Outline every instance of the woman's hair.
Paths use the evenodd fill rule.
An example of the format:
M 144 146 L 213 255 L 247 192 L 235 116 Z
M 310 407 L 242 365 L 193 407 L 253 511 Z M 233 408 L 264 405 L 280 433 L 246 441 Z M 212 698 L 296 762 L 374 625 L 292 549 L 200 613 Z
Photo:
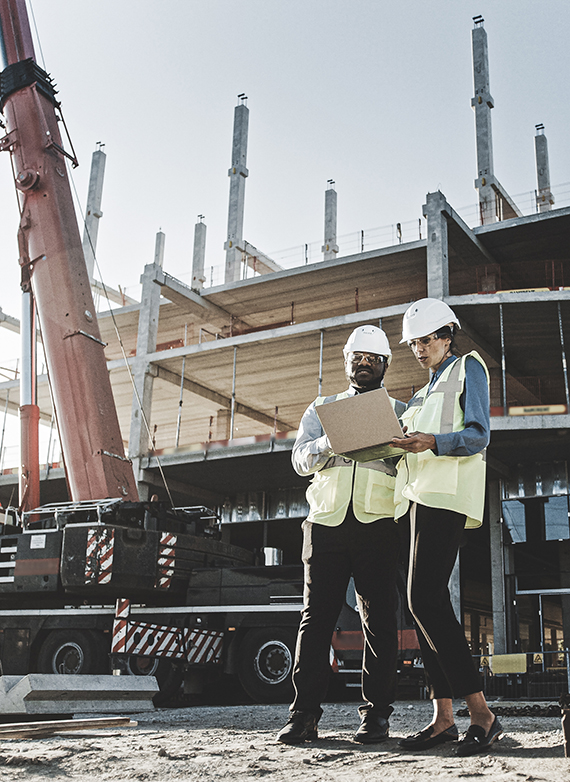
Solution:
M 457 355 L 455 343 L 455 330 L 454 326 L 445 325 L 447 326 L 440 327 L 435 333 L 436 338 L 448 338 L 451 340 L 450 344 L 449 349 L 452 354 Z

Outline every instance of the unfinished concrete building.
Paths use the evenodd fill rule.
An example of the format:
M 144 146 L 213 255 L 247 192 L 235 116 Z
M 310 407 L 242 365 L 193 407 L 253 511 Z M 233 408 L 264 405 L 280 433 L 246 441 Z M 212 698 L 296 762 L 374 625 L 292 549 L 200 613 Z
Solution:
M 155 261 L 143 268 L 141 300 L 98 315 L 121 424 L 143 498 L 155 494 L 178 505 L 203 504 L 219 509 L 226 540 L 260 550 L 265 546 L 283 549 L 285 564 L 299 561 L 306 481 L 293 472 L 289 457 L 302 411 L 319 394 L 333 394 L 345 386 L 341 349 L 355 325 L 377 323 L 388 333 L 395 354 L 385 382 L 392 395 L 406 401 L 426 379 L 406 345 L 399 345 L 402 316 L 411 301 L 428 295 L 445 300 L 463 324 L 457 340 L 459 351 L 479 350 L 491 372 L 492 441 L 488 451 L 488 501 L 484 528 L 467 534 L 460 565 L 463 617 L 474 654 L 526 651 L 556 651 L 570 646 L 570 542 L 567 469 L 570 402 L 565 346 L 570 330 L 570 207 L 554 208 L 544 127 L 536 126 L 537 199 L 533 212 L 524 216 L 494 174 L 487 38 L 480 17 L 473 29 L 474 88 L 479 216 L 476 227 L 465 224 L 441 191 L 428 193 L 423 209 L 424 227 L 413 242 L 401 240 L 391 246 L 344 255 L 336 240 L 337 195 L 331 179 L 326 190 L 324 239 L 321 260 L 285 270 L 243 238 L 248 116 L 244 95 L 240 95 L 235 114 L 224 285 L 206 288 L 204 270 L 206 227 L 201 215 L 196 226 L 191 287 L 184 284 L 163 270 L 164 235 L 158 234 Z M 63 468 L 55 466 L 43 473 L 42 501 L 66 500 Z M 0 383 L 0 404 L 16 402 L 18 381 Z M 46 379 L 39 378 L 39 400 L 44 418 L 52 416 Z M 18 476 L 0 476 L 0 499 L 6 503 Z

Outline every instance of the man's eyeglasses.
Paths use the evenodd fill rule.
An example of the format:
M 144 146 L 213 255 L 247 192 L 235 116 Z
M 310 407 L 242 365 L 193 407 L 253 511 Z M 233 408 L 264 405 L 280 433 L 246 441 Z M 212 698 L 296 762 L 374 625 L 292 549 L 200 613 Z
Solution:
M 411 340 L 407 342 L 408 346 L 413 350 L 420 345 L 426 347 L 430 345 L 434 341 L 440 337 L 433 335 L 422 338 Z
M 358 364 L 365 360 L 372 365 L 382 364 L 386 362 L 386 357 L 381 355 L 374 354 L 370 354 L 358 352 L 350 352 L 348 355 L 348 360 L 354 364 Z

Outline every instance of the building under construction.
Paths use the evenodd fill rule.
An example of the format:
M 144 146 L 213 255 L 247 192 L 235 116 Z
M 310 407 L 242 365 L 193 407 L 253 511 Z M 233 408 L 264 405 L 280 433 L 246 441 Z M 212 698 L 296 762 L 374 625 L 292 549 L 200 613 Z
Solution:
M 143 499 L 155 494 L 178 505 L 203 504 L 220 510 L 225 540 L 260 551 L 265 547 L 282 549 L 285 563 L 299 562 L 306 481 L 292 471 L 290 453 L 302 412 L 317 395 L 335 393 L 346 387 L 341 352 L 349 332 L 362 323 L 381 324 L 395 353 L 385 381 L 390 394 L 406 402 L 426 378 L 406 345 L 399 345 L 402 317 L 410 301 L 427 296 L 441 298 L 453 308 L 462 323 L 456 344 L 461 354 L 476 349 L 486 360 L 491 374 L 491 443 L 487 453 L 488 477 L 486 524 L 467 534 L 453 584 L 474 654 L 534 651 L 555 652 L 570 647 L 570 543 L 567 464 L 570 401 L 564 339 L 570 332 L 570 207 L 556 208 L 550 186 L 547 139 L 540 124 L 535 137 L 537 180 L 533 212 L 524 216 L 494 174 L 487 39 L 482 19 L 476 18 L 473 31 L 474 95 L 479 213 L 475 226 L 466 224 L 440 191 L 428 193 L 414 239 L 404 236 L 399 225 L 394 245 L 344 255 L 336 237 L 337 193 L 331 180 L 325 193 L 325 228 L 320 259 L 300 258 L 296 267 L 287 269 L 243 239 L 243 226 L 249 108 L 243 94 L 235 107 L 224 284 L 205 286 L 206 223 L 196 223 L 191 285 L 184 284 L 163 270 L 164 234 L 158 233 L 154 262 L 143 269 L 141 302 L 107 292 L 116 305 L 98 315 L 122 431 Z M 93 157 L 84 251 L 92 275 L 106 153 L 98 148 Z M 67 500 L 64 468 L 50 463 L 42 472 L 42 503 Z M 0 383 L 0 404 L 17 411 L 18 380 Z M 53 416 L 46 376 L 38 378 L 38 403 L 45 422 Z M 7 505 L 19 478 L 10 473 L 0 476 L 0 500 Z M 18 330 L 18 321 L 2 313 L 2 326 Z

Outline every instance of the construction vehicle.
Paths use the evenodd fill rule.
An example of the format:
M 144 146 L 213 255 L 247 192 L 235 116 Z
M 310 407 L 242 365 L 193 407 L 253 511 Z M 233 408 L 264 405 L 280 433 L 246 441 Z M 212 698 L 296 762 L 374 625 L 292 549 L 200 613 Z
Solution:
M 0 151 L 10 152 L 20 211 L 18 236 L 23 296 L 22 332 L 28 335 L 22 358 L 20 419 L 22 447 L 19 508 L 6 510 L 0 522 L 0 656 L 3 674 L 50 673 L 103 673 L 112 670 L 158 676 L 162 701 L 176 691 L 184 677 L 186 690 L 193 693 L 222 671 L 237 674 L 246 692 L 258 702 L 290 699 L 294 643 L 302 602 L 302 566 L 258 564 L 252 551 L 222 541 L 217 514 L 200 507 L 174 508 L 162 502 L 140 502 L 131 463 L 125 456 L 70 188 L 67 166 L 77 164 L 74 152 L 67 152 L 59 130 L 65 125 L 53 80 L 36 62 L 25 0 L 0 0 L 0 20 L 4 69 L 0 75 L 0 109 L 5 118 L 6 135 L 0 140 Z M 39 506 L 38 409 L 35 396 L 35 333 L 40 326 L 55 414 L 63 452 L 70 503 Z M 363 639 L 357 611 L 348 602 L 340 617 L 331 655 L 333 669 L 358 673 Z
M 258 565 L 254 553 L 220 540 L 218 520 L 205 508 L 170 508 L 166 503 L 105 500 L 50 505 L 24 512 L 19 524 L 16 509 L 6 512 L 0 531 L 0 654 L 3 674 L 50 673 L 108 673 L 113 669 L 127 674 L 156 676 L 161 689 L 154 702 L 163 703 L 183 685 L 187 693 L 196 694 L 228 673 L 236 676 L 247 694 L 258 703 L 290 701 L 295 639 L 302 606 L 303 574 L 301 565 Z M 331 665 L 337 681 L 358 687 L 363 640 L 354 591 L 351 585 L 331 643 Z M 401 643 L 410 647 L 401 654 L 402 674 L 412 671 L 417 652 L 414 630 L 401 630 Z
M 204 507 L 173 508 L 162 502 L 127 502 L 117 499 L 48 505 L 18 515 L 17 509 L 7 511 L 0 527 L 0 659 L 4 675 L 23 675 L 30 672 L 91 674 L 118 671 L 127 674 L 156 676 L 161 689 L 154 702 L 160 704 L 175 694 L 184 680 L 184 692 L 197 695 L 227 675 L 237 678 L 247 694 L 257 702 L 288 702 L 292 696 L 291 675 L 303 593 L 303 570 L 301 565 L 268 564 L 278 551 L 266 548 L 265 564 L 259 564 L 260 553 L 222 542 L 219 519 Z M 354 587 L 351 582 L 332 640 L 331 661 L 335 684 L 359 686 L 363 640 Z M 411 619 L 400 606 L 400 682 L 413 694 L 419 693 L 419 651 Z

